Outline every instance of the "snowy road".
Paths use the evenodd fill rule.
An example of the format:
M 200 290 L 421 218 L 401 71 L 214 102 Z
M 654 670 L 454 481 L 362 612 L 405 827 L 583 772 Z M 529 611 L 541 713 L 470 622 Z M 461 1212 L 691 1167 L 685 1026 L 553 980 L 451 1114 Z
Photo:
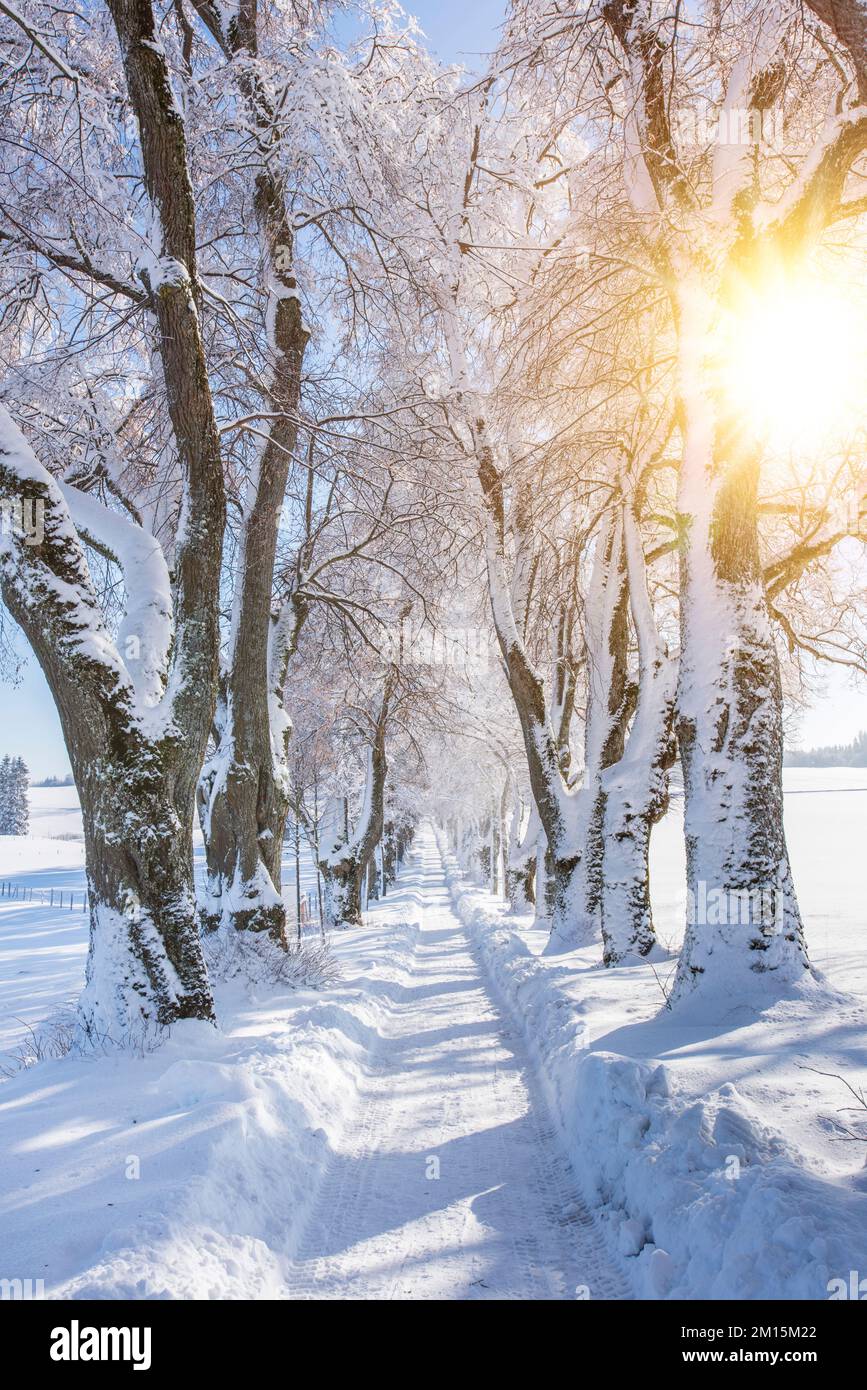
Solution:
M 387 906 L 396 919 L 418 919 L 421 928 L 409 983 L 397 992 L 384 1037 L 373 1058 L 356 1126 L 333 1159 L 290 1273 L 287 1295 L 298 1298 L 417 1299 L 627 1298 L 628 1292 L 604 1254 L 600 1237 L 577 1191 L 552 1122 L 536 1089 L 520 1038 L 499 1013 L 462 926 L 451 910 L 440 858 L 430 827 L 423 828 L 416 842 L 416 857 Z

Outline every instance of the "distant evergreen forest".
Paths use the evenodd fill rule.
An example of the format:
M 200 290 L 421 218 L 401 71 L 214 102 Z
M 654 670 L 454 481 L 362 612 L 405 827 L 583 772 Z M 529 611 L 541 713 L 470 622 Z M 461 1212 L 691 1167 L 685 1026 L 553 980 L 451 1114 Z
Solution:
M 842 766 L 867 767 L 867 731 L 861 731 L 849 744 L 833 745 L 806 750 L 787 749 L 784 756 L 784 762 L 786 766 L 815 767 Z

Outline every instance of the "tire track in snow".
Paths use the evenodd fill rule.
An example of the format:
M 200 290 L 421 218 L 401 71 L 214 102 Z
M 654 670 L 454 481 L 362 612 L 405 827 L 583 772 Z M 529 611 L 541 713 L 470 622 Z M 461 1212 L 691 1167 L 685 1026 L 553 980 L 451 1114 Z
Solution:
M 414 860 L 383 911 L 397 921 L 416 916 L 421 925 L 409 981 L 395 991 L 385 1034 L 371 1061 L 357 1124 L 334 1155 L 288 1272 L 286 1296 L 303 1299 L 574 1299 L 586 1287 L 592 1298 L 627 1298 L 630 1294 L 618 1270 L 609 1261 L 592 1215 L 584 1203 L 520 1040 L 498 1011 L 465 930 L 451 908 L 442 865 L 430 828 L 422 827 Z

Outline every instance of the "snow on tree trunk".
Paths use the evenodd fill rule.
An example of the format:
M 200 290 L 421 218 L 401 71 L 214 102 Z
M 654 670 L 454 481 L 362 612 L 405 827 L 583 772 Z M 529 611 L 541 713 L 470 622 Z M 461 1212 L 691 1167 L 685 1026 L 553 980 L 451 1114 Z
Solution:
M 505 890 L 504 878 L 502 877 L 505 861 L 505 841 L 504 828 L 509 784 L 507 779 L 500 798 L 494 797 L 491 804 L 489 850 L 489 883 L 491 892 L 496 896 Z
M 59 487 L 37 462 L 22 437 L 0 411 L 0 487 L 23 486 L 44 510 L 44 539 L 39 547 L 15 544 L 15 537 L 5 537 L 2 558 L 3 598 L 29 638 L 56 701 L 82 807 L 92 933 L 81 1013 L 87 1033 L 120 1042 L 143 1027 L 187 1017 L 212 1018 L 213 1006 L 200 949 L 194 905 L 192 862 L 192 827 L 197 755 L 165 708 L 141 706 L 135 686 L 104 624 L 88 575 L 84 553 Z
M 325 908 L 327 919 L 336 927 L 360 925 L 362 921 L 362 898 L 364 879 L 368 864 L 383 833 L 385 784 L 387 773 L 386 734 L 390 708 L 397 672 L 391 667 L 387 675 L 368 753 L 362 805 L 357 824 L 348 838 L 321 857 L 319 865 L 325 886 Z
M 674 691 L 677 671 L 659 636 L 648 593 L 642 541 L 632 505 L 624 506 L 623 523 L 631 610 L 639 648 L 639 678 L 637 707 L 623 756 L 602 775 L 604 864 L 602 873 L 601 914 L 604 964 L 615 965 L 634 956 L 646 956 L 655 942 L 650 900 L 649 853 L 651 829 L 668 806 L 668 772 L 673 756 Z
M 138 1022 L 164 1024 L 183 1017 L 210 1018 L 214 1012 L 198 934 L 192 866 L 192 805 L 182 824 L 176 808 L 165 798 L 165 774 L 153 777 L 148 750 L 136 749 L 132 740 L 126 758 L 101 765 L 98 756 L 81 766 L 78 754 L 71 751 L 82 808 L 91 917 L 91 943 L 80 1010 L 88 1032 L 96 1042 L 107 1036 L 122 1042 L 127 1028 L 137 1031 Z
M 624 55 L 622 74 L 630 94 L 626 138 L 626 189 L 669 288 L 677 343 L 678 403 L 685 448 L 677 491 L 681 550 L 680 607 L 681 649 L 677 704 L 677 729 L 684 775 L 689 920 L 673 996 L 680 1001 L 695 990 L 742 1001 L 760 976 L 784 983 L 803 979 L 808 963 L 783 826 L 781 678 L 759 555 L 757 504 L 761 466 L 760 448 L 742 439 L 720 381 L 716 351 L 733 290 L 759 284 L 768 267 L 804 259 L 839 211 L 847 176 L 867 144 L 867 122 L 862 105 L 867 87 L 867 42 L 858 0 L 810 4 L 853 61 L 859 99 L 822 123 L 814 140 L 794 162 L 771 207 L 763 208 L 763 142 L 717 141 L 713 153 L 710 201 L 704 204 L 698 183 L 682 164 L 663 73 L 678 70 L 678 43 L 671 39 L 670 54 L 654 29 L 646 6 L 616 2 L 605 6 L 604 20 Z M 787 71 L 780 59 L 780 17 L 772 8 L 764 13 L 721 91 L 725 111 L 760 119 L 781 94 Z
M 561 750 L 549 718 L 542 682 L 532 667 L 516 618 L 515 607 L 506 554 L 505 505 L 502 482 L 483 419 L 477 419 L 473 431 L 478 476 L 484 504 L 485 549 L 492 616 L 510 690 L 521 727 L 532 793 L 546 837 L 545 868 L 545 908 L 552 934 L 565 941 L 571 936 L 575 917 L 573 878 L 581 856 L 577 831 L 576 798 L 565 786 L 561 761 Z M 520 518 L 515 525 L 520 534 Z
M 538 840 L 541 834 L 541 825 L 535 806 L 531 805 L 525 816 L 525 808 L 520 798 L 516 793 L 509 829 L 508 854 L 506 876 L 506 889 L 511 912 L 522 913 L 535 906 L 536 896 L 536 868 Z
M 535 860 L 534 891 L 535 903 L 534 924 L 537 928 L 550 932 L 550 918 L 548 914 L 548 903 L 551 897 L 547 882 L 547 844 L 543 830 L 537 839 Z
M 622 515 L 621 508 L 613 508 L 596 542 L 593 572 L 587 599 L 586 640 L 588 667 L 588 691 L 585 730 L 585 763 L 583 783 L 577 795 L 579 851 L 572 879 L 573 910 L 552 929 L 549 949 L 554 951 L 594 941 L 600 931 L 603 884 L 604 837 L 603 830 L 605 800 L 602 782 L 604 771 L 619 760 L 623 751 L 625 728 L 634 706 L 635 690 L 627 678 L 628 632 L 628 589 Z
M 460 822 L 456 856 L 463 871 L 472 875 L 473 879 L 478 879 L 479 871 L 479 850 L 481 837 L 479 824 L 476 815 L 470 815 L 467 819 Z
M 364 870 L 354 858 L 339 861 L 334 865 L 322 869 L 324 888 L 324 907 L 327 921 L 334 927 L 342 928 L 361 925 L 363 920 L 362 895 L 362 885 Z
M 27 636 L 55 697 L 82 806 L 90 903 L 90 948 L 80 1016 L 89 1035 L 121 1041 L 149 1027 L 184 1018 L 213 1019 L 213 1004 L 200 946 L 193 894 L 192 836 L 195 790 L 213 714 L 219 645 L 218 594 L 225 506 L 221 457 L 200 332 L 201 288 L 197 278 L 195 209 L 187 165 L 185 133 L 150 5 L 139 0 L 109 0 L 139 134 L 145 185 L 158 244 L 141 273 L 151 298 L 177 456 L 181 503 L 173 556 L 174 584 L 158 541 L 89 495 L 58 485 L 0 409 L 0 491 L 41 509 L 44 536 L 36 546 L 13 532 L 0 536 L 0 581 L 5 602 Z M 111 554 L 123 572 L 127 611 L 117 644 L 105 626 L 77 523 Z
M 262 243 L 267 296 L 267 329 L 270 375 L 267 410 L 271 416 L 267 437 L 247 490 L 236 576 L 232 627 L 217 729 L 217 746 L 203 774 L 199 800 L 207 855 L 207 887 L 202 919 L 209 930 L 223 923 L 242 930 L 267 933 L 279 946 L 286 946 L 286 913 L 281 894 L 281 857 L 290 796 L 288 756 L 291 722 L 282 704 L 286 667 L 303 619 L 303 605 L 290 603 L 288 612 L 272 616 L 272 597 L 279 524 L 291 462 L 297 441 L 302 365 L 307 340 L 294 270 L 294 240 L 283 181 L 275 169 L 281 133 L 253 62 L 258 54 L 257 10 L 243 3 L 228 24 L 223 11 L 206 3 L 199 11 L 218 43 L 238 62 L 238 79 L 261 163 L 255 175 L 254 207 Z
M 366 891 L 366 900 L 368 904 L 379 899 L 380 895 L 380 872 L 377 853 L 375 847 L 368 864 L 368 869 Z
M 681 563 L 681 643 L 677 727 L 684 778 L 688 905 L 688 923 L 673 997 L 682 998 L 698 985 L 740 999 L 756 976 L 771 973 L 779 982 L 802 979 L 808 964 L 802 924 L 793 886 L 783 822 L 782 754 L 783 742 L 781 676 L 760 566 L 757 513 L 760 456 L 740 442 L 687 364 L 684 368 L 686 436 L 678 504 L 684 544 Z M 694 338 L 684 330 L 680 352 L 691 363 L 702 359 Z M 701 319 L 691 327 L 704 342 L 706 325 Z
M 384 827 L 381 844 L 383 884 L 387 887 L 395 882 L 397 873 L 397 846 L 396 827 L 392 821 L 386 821 Z
M 268 619 L 265 679 L 261 688 L 254 683 L 260 674 L 259 661 L 247 661 L 252 649 L 258 651 L 258 625 L 238 623 L 232 667 L 223 675 L 215 720 L 216 745 L 202 772 L 198 791 L 200 816 L 205 840 L 207 876 L 201 917 L 206 930 L 213 931 L 223 925 L 233 929 L 267 933 L 281 948 L 286 945 L 286 909 L 280 893 L 283 843 L 290 802 L 288 751 L 292 724 L 283 706 L 282 690 L 288 661 L 300 626 L 300 617 L 290 618 L 285 610 L 276 619 Z M 252 601 L 246 611 L 249 618 L 258 605 Z
M 622 756 L 626 728 L 634 706 L 635 689 L 627 679 L 628 629 L 628 591 L 622 520 L 618 509 L 613 508 L 597 540 L 593 576 L 588 600 L 587 635 L 589 686 L 585 738 L 585 772 L 583 785 L 575 792 L 565 781 L 562 738 L 553 731 L 541 681 L 531 666 L 515 617 L 514 586 L 509 584 L 505 539 L 505 507 L 502 482 L 482 420 L 475 425 L 478 471 L 485 507 L 487 564 L 492 613 L 510 687 L 522 730 L 532 792 L 545 838 L 544 871 L 536 890 L 537 914 L 543 914 L 550 928 L 548 952 L 567 950 L 592 939 L 599 931 L 602 887 L 604 800 L 601 781 L 603 771 Z M 519 551 L 524 540 L 522 518 L 518 513 L 513 520 Z M 515 567 L 516 579 L 521 575 L 520 555 Z

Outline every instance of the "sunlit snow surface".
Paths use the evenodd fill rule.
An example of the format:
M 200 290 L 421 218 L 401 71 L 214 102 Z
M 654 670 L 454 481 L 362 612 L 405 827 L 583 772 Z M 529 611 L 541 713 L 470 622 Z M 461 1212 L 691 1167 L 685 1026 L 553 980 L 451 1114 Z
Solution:
M 236 986 L 219 990 L 222 1034 L 192 1023 L 152 1057 L 48 1060 L 0 1083 L 0 1278 L 45 1278 L 48 1292 L 143 1297 L 369 1296 L 374 1297 L 570 1297 L 583 1272 L 594 1296 L 652 1295 L 825 1297 L 827 1279 L 867 1265 L 863 1144 L 845 1139 L 847 1126 L 866 1133 L 841 1082 L 805 1067 L 867 1082 L 867 954 L 864 927 L 867 773 L 854 769 L 787 769 L 787 834 L 812 957 L 828 980 L 813 998 L 778 1003 L 762 1016 L 747 1002 L 719 1020 L 679 1019 L 660 1007 L 673 960 L 603 972 L 593 950 L 541 959 L 542 936 L 480 892 L 463 903 L 488 924 L 473 956 L 443 901 L 429 836 L 385 913 L 337 939 L 344 980 L 327 991 L 290 991 L 254 998 Z M 87 950 L 84 914 L 0 899 L 0 1050 L 7 1053 L 80 990 Z M 33 789 L 31 839 L 0 838 L 0 880 L 65 894 L 84 888 L 82 840 L 79 817 L 71 789 Z M 660 938 L 674 951 L 683 909 L 681 825 L 677 801 L 652 845 L 654 903 Z M 551 1192 L 529 1187 L 542 1143 L 552 1165 Z M 439 1181 L 426 1178 L 425 1159 L 439 1153 L 445 1168 Z M 738 1156 L 743 1176 L 727 1181 L 724 1160 Z M 581 1212 L 589 1208 L 596 1218 L 588 1234 Z

